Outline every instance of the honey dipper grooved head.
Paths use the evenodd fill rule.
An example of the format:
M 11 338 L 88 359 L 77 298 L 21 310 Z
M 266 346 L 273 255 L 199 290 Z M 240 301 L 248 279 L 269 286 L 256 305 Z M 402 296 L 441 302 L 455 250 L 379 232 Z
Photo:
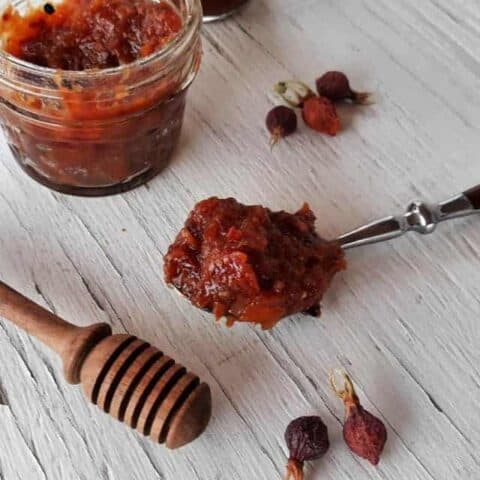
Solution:
M 159 443 L 165 443 L 167 447 L 172 449 L 180 447 L 192 441 L 202 433 L 208 424 L 211 414 L 211 394 L 209 386 L 201 382 L 198 377 L 155 348 L 133 336 L 121 334 L 107 337 L 100 341 L 90 352 L 83 363 L 80 374 L 81 383 L 88 398 L 106 412 Z

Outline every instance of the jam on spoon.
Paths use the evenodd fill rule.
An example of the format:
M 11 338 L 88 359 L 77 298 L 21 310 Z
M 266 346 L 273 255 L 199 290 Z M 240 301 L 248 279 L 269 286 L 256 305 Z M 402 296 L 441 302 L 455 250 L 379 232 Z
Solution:
M 295 215 L 283 211 L 275 212 L 261 206 L 245 206 L 233 199 L 210 198 L 197 204 L 165 256 L 164 270 L 167 283 L 175 287 L 196 306 L 212 312 L 216 318 L 226 317 L 230 325 L 235 321 L 258 323 L 265 329 L 271 328 L 282 318 L 296 313 L 318 311 L 318 305 L 336 273 L 346 268 L 343 251 L 337 243 L 325 241 L 314 230 L 315 216 L 306 203 Z

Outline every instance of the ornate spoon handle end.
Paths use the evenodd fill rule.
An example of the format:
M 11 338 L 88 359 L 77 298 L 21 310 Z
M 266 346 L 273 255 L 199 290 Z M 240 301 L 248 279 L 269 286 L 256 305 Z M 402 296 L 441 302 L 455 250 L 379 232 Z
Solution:
M 424 202 L 412 202 L 408 207 L 405 213 L 400 215 L 387 217 L 370 223 L 340 236 L 337 240 L 345 250 L 364 245 L 390 240 L 411 231 L 421 234 L 432 234 L 438 223 L 455 218 L 473 214 L 480 211 L 480 184 L 458 195 L 438 204 L 431 204 Z

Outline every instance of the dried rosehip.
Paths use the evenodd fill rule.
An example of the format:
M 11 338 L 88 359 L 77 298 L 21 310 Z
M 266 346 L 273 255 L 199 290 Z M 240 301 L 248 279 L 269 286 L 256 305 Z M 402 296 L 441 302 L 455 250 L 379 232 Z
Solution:
M 282 138 L 294 133 L 297 128 L 297 117 L 295 112 L 291 108 L 284 106 L 276 106 L 267 114 L 266 123 L 267 128 L 271 134 L 270 142 L 271 148 Z
M 330 381 L 332 388 L 338 397 L 343 400 L 345 407 L 345 420 L 343 430 L 344 439 L 351 451 L 359 456 L 368 460 L 374 465 L 378 464 L 387 439 L 387 432 L 383 422 L 362 407 L 354 389 L 352 381 L 347 373 L 343 371 L 344 383 L 344 390 L 339 390 L 336 385 L 333 372 L 330 376 Z
M 289 106 L 296 108 L 301 108 L 305 100 L 316 95 L 307 85 L 300 81 L 296 80 L 289 80 L 276 83 L 273 87 L 274 97 L 275 95 L 275 101 L 279 101 L 281 103 L 285 103 Z
M 335 106 L 330 100 L 325 97 L 313 97 L 306 100 L 304 103 L 302 111 L 303 119 L 308 126 L 314 130 L 334 136 L 337 134 L 341 127 L 339 118 Z
M 351 89 L 349 80 L 344 73 L 336 71 L 331 71 L 326 73 L 316 80 L 316 86 L 319 95 L 327 98 L 333 101 L 338 101 L 347 99 L 353 101 L 351 102 L 364 105 L 371 103 L 371 94 L 366 92 L 357 92 Z
M 329 447 L 328 429 L 319 416 L 306 416 L 298 418 L 290 423 L 287 428 L 285 434 L 285 439 L 290 452 L 289 459 L 287 466 L 287 474 L 285 480 L 289 480 L 292 476 L 294 480 L 303 480 L 304 476 L 303 469 L 304 462 L 317 459 L 321 457 L 328 451 Z

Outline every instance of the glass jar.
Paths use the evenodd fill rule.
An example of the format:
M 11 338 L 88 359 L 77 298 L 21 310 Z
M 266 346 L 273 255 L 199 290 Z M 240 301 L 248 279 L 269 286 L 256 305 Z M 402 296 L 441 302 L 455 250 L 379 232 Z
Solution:
M 125 191 L 144 183 L 159 173 L 167 164 L 178 141 L 183 121 L 186 93 L 198 70 L 201 56 L 200 31 L 202 12 L 200 0 L 174 0 L 183 18 L 183 27 L 176 37 L 161 50 L 127 65 L 101 70 L 71 71 L 55 70 L 30 64 L 1 51 L 0 56 L 0 121 L 10 147 L 18 163 L 31 177 L 50 188 L 64 193 L 87 196 L 101 196 Z M 43 1 L 19 0 L 12 4 L 22 13 Z M 11 2 L 0 0 L 0 10 L 4 10 Z
M 208 22 L 222 19 L 232 14 L 244 4 L 248 1 L 246 0 L 202 0 L 202 4 L 204 15 L 204 21 Z

